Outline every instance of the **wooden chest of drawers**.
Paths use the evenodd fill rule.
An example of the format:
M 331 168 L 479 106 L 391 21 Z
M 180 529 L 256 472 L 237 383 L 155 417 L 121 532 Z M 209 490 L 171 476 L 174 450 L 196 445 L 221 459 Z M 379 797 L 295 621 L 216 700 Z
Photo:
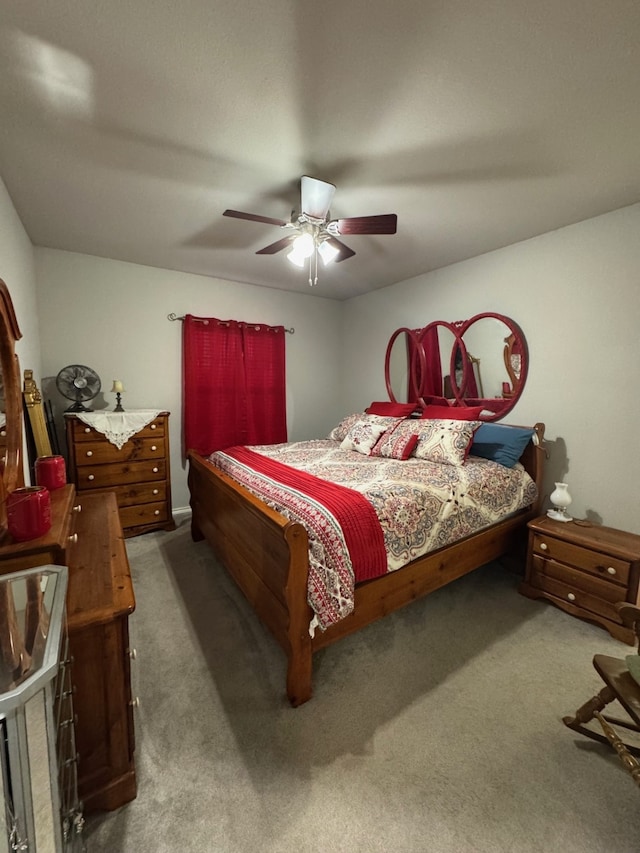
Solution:
M 136 797 L 137 786 L 134 760 L 135 740 L 133 712 L 136 704 L 131 691 L 131 661 L 134 651 L 129 647 L 128 620 L 135 607 L 135 596 L 115 496 L 110 493 L 77 496 L 73 484 L 51 492 L 52 527 L 45 536 L 25 542 L 16 543 L 7 535 L 0 543 L 0 575 L 48 564 L 69 566 L 67 597 L 67 630 L 72 658 L 73 702 L 76 718 L 76 745 L 79 756 L 78 771 L 79 795 L 86 811 L 118 808 Z
M 65 415 L 69 463 L 69 476 L 73 481 L 80 496 L 89 492 L 115 491 L 125 538 L 157 529 L 172 530 L 175 526 L 171 511 L 171 491 L 170 486 L 168 412 L 162 412 L 149 424 L 133 436 L 119 449 L 102 434 L 73 415 Z
M 640 536 L 611 528 L 600 526 L 586 526 L 573 522 L 562 523 L 543 516 L 529 523 L 529 541 L 525 579 L 519 588 L 521 592 L 531 598 L 544 598 L 571 614 L 605 627 L 613 637 L 631 645 L 636 641 L 632 630 L 623 626 L 618 616 L 615 604 L 619 602 L 639 603 Z

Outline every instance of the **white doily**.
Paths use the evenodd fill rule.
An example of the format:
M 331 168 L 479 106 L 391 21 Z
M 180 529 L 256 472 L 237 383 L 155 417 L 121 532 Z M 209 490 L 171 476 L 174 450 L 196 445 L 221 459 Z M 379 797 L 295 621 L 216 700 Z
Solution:
M 161 410 L 137 410 L 121 412 L 77 412 L 77 417 L 84 423 L 105 435 L 109 442 L 113 444 L 119 449 L 133 436 L 154 420 L 159 414 Z

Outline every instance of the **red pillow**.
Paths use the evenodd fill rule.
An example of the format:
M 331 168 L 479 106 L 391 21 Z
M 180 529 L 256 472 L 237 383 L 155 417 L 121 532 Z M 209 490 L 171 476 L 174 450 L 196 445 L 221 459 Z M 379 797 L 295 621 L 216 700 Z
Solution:
M 482 411 L 482 407 L 460 407 L 450 406 L 444 407 L 440 406 L 428 405 L 423 411 L 421 418 L 438 419 L 467 420 L 467 421 L 478 420 Z
M 389 401 L 387 402 L 372 402 L 369 407 L 365 409 L 365 413 L 381 416 L 396 417 L 406 417 L 418 408 L 416 403 L 396 403 Z

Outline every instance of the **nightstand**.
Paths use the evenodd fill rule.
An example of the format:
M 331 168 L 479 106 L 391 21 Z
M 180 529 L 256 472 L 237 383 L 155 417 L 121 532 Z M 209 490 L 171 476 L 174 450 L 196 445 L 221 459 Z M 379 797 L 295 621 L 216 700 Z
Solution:
M 631 645 L 635 643 L 635 635 L 632 629 L 623 625 L 615 605 L 621 601 L 639 605 L 640 547 L 640 536 L 612 528 L 575 522 L 557 522 L 544 515 L 529 522 L 529 536 L 525 579 L 520 586 L 520 592 L 531 598 L 544 598 L 573 616 L 601 625 L 615 638 Z

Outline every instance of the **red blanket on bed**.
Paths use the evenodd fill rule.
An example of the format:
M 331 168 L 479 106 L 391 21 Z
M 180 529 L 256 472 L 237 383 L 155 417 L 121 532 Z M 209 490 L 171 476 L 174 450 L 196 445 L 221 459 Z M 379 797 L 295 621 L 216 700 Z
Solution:
M 285 465 L 242 446 L 225 449 L 224 453 L 261 474 L 310 498 L 324 507 L 336 520 L 340 526 L 349 552 L 356 582 L 372 579 L 387 573 L 387 559 L 383 532 L 372 504 L 358 492 Z

